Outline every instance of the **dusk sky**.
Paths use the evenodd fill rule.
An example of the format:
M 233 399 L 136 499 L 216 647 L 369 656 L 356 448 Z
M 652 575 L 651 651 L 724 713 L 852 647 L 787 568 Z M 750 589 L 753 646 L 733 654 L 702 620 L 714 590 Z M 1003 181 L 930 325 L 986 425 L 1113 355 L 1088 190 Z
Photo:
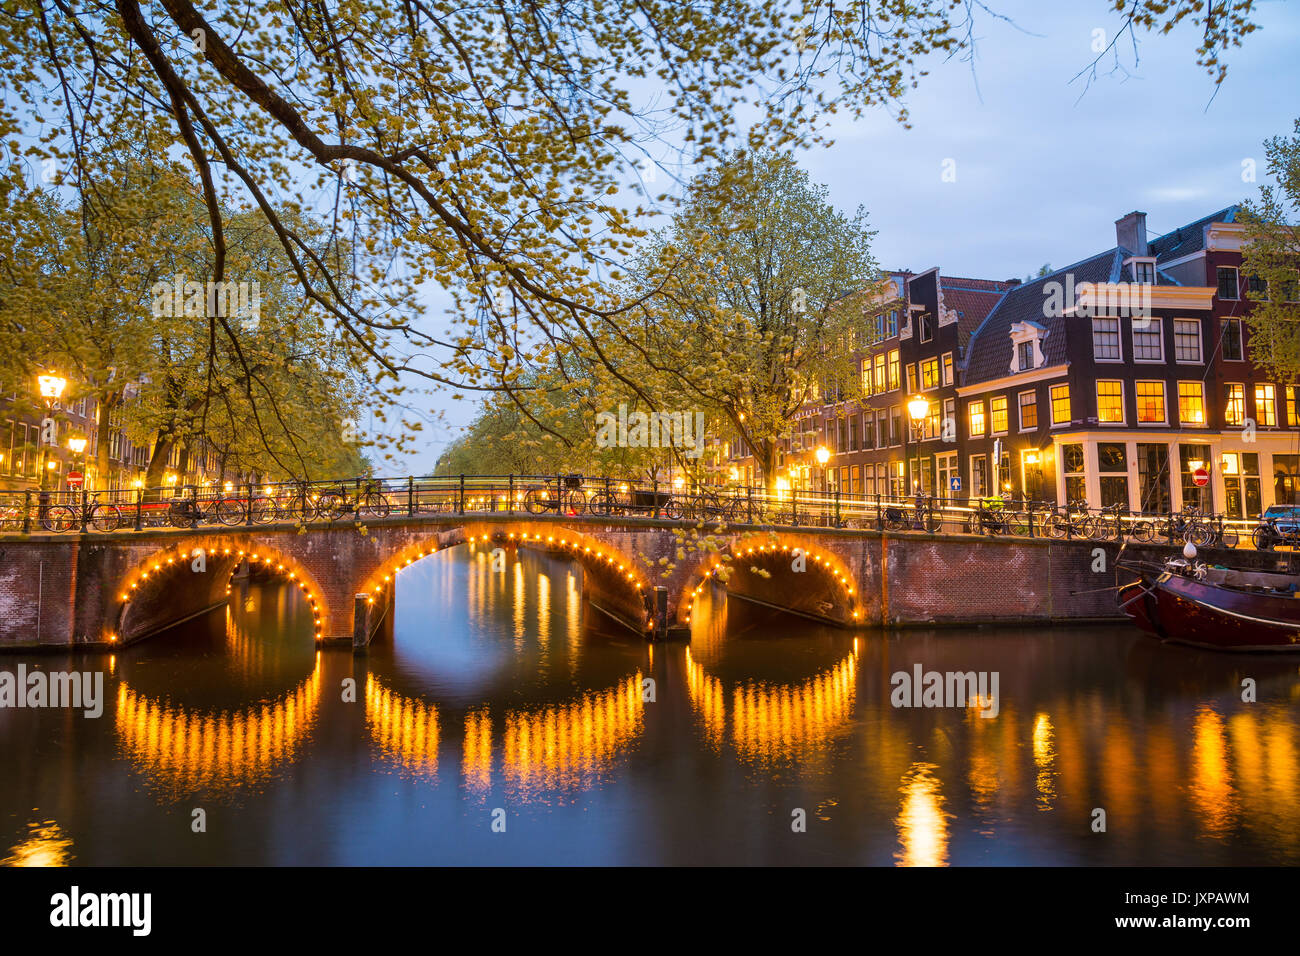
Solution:
M 835 145 L 799 156 L 814 181 L 828 184 L 833 203 L 846 212 L 864 204 L 874 228 L 876 258 L 884 269 L 940 267 L 945 274 L 998 279 L 1027 276 L 1046 263 L 1058 268 L 1115 245 L 1114 220 L 1135 209 L 1145 212 L 1152 237 L 1255 194 L 1265 178 L 1263 139 L 1290 133 L 1300 109 L 1300 71 L 1296 57 L 1300 10 L 1279 0 L 1257 4 L 1258 30 L 1227 55 L 1228 75 L 1219 90 L 1196 60 L 1197 32 L 1187 25 L 1166 36 L 1138 33 L 1137 60 L 1127 33 L 1117 44 L 1118 62 L 1108 53 L 1089 87 L 1085 72 L 1093 59 L 1096 30 L 1109 41 L 1123 21 L 1103 0 L 1067 3 L 1000 0 L 990 6 L 1011 24 L 982 11 L 978 17 L 976 61 L 936 61 L 907 100 L 911 127 L 905 128 L 883 110 L 835 126 Z M 447 410 L 447 425 L 428 428 L 408 466 L 418 473 L 431 471 L 438 455 L 478 406 L 473 400 L 451 402 L 445 394 L 434 399 Z M 1258 182 L 1243 180 L 1243 161 L 1254 159 Z M 956 181 L 944 181 L 945 160 L 951 160 Z

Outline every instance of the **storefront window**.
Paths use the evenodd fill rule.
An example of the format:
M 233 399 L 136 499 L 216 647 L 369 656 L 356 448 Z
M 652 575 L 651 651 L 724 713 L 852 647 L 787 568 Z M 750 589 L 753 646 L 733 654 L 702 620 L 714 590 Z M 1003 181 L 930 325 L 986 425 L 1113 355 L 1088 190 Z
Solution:
M 1210 454 L 1210 446 L 1198 444 L 1179 444 L 1179 450 L 1183 506 L 1194 508 L 1205 514 L 1212 514 L 1212 505 L 1209 485 L 1202 487 L 1197 486 L 1194 479 L 1194 473 L 1199 468 L 1209 468 L 1211 463 Z
M 1139 443 L 1136 447 L 1138 462 L 1139 488 L 1139 506 L 1141 511 L 1147 513 L 1165 513 L 1171 510 L 1169 463 L 1169 450 L 1166 444 L 1149 444 Z
M 1083 445 L 1075 443 L 1062 445 L 1060 450 L 1065 483 L 1066 502 L 1086 500 L 1085 463 Z
M 1126 446 L 1121 443 L 1100 443 L 1098 447 L 1100 498 L 1100 506 L 1105 507 L 1118 506 L 1127 510 L 1129 505 Z

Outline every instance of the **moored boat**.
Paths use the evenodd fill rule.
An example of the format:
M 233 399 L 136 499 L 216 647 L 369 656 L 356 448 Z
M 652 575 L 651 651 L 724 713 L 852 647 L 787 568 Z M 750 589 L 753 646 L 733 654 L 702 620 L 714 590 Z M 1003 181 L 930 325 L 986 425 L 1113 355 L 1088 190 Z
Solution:
M 1164 640 L 1225 651 L 1300 651 L 1300 597 L 1296 596 L 1300 576 L 1268 572 L 1216 568 L 1172 559 L 1162 566 L 1144 562 L 1123 562 L 1120 566 L 1138 575 L 1138 579 L 1118 589 L 1118 604 L 1139 628 Z

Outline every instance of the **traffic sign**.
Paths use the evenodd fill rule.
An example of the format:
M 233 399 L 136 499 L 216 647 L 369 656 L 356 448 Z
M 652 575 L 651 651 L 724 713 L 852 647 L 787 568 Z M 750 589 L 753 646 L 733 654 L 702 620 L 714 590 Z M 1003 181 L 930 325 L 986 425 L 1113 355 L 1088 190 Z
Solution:
M 962 487 L 962 481 L 960 476 L 952 476 L 949 480 L 949 490 L 953 492 L 960 492 Z
M 1209 482 L 1209 472 L 1203 467 L 1196 469 L 1193 473 L 1193 482 L 1199 487 L 1205 487 Z
M 66 479 L 69 488 L 73 490 L 79 489 L 82 485 L 84 475 L 78 471 L 72 471 L 67 474 Z

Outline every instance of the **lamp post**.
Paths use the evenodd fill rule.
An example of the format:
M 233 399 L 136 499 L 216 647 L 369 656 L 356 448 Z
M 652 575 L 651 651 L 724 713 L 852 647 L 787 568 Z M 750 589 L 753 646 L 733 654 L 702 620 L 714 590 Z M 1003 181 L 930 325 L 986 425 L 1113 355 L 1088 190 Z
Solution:
M 88 482 L 86 478 L 85 459 L 84 455 L 88 442 L 86 437 L 78 435 L 69 437 L 68 442 L 68 447 L 73 453 L 81 459 L 81 464 L 82 484 L 83 488 L 88 487 Z
M 920 450 L 919 445 L 923 431 L 924 422 L 929 416 L 931 405 L 930 401 L 923 396 L 918 395 L 907 402 L 907 407 L 911 425 L 912 443 L 917 445 L 915 464 L 910 483 L 914 492 L 919 491 L 917 474 L 919 470 Z M 909 466 L 913 460 L 909 455 Z
M 822 475 L 823 493 L 827 493 L 829 490 L 827 486 L 827 471 L 826 466 L 830 457 L 830 451 L 823 445 L 816 448 L 814 455 L 816 460 L 822 469 Z
M 47 412 L 52 412 L 54 403 L 58 401 L 66 387 L 67 380 L 52 372 L 37 376 L 38 389 L 46 408 Z M 54 424 L 52 417 L 47 414 L 46 421 L 42 423 L 42 455 L 39 478 L 39 491 L 46 491 L 48 487 L 48 473 L 53 463 L 49 461 L 49 447 L 57 441 L 57 430 L 52 439 L 47 436 L 46 431 L 49 426 Z

